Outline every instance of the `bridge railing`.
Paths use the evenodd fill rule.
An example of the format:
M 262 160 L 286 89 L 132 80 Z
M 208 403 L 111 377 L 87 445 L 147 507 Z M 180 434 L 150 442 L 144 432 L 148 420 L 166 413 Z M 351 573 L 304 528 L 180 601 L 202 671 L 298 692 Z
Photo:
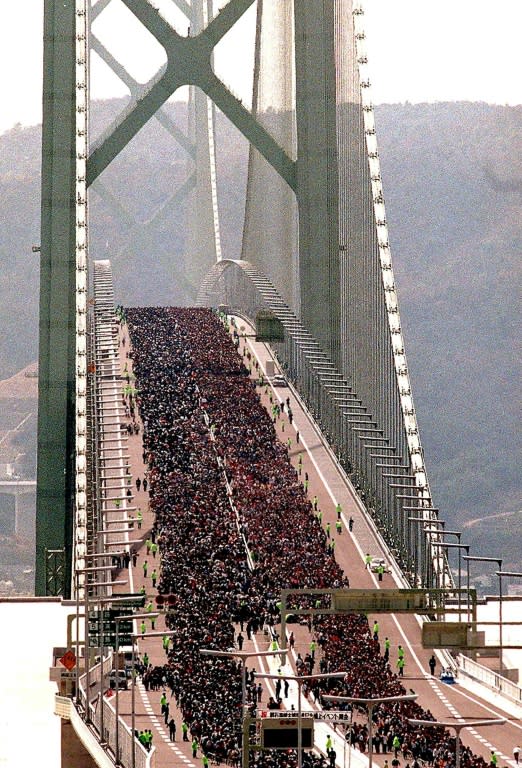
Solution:
M 515 703 L 522 706 L 522 687 L 464 655 L 458 654 L 458 665 L 459 673 L 501 694 Z
M 107 697 L 108 692 L 105 684 L 102 688 L 103 693 L 100 706 L 100 681 L 102 665 L 100 661 L 90 669 L 89 720 L 99 742 L 115 756 L 116 752 L 116 722 L 115 699 L 114 693 Z M 132 768 L 132 730 L 120 715 L 119 720 L 119 763 L 125 768 Z M 155 751 L 154 746 L 149 753 L 136 738 L 135 747 L 135 768 L 154 768 L 155 762 Z M 80 678 L 80 703 L 82 711 L 86 713 L 86 674 Z M 112 651 L 103 660 L 104 677 L 107 677 L 113 666 L 113 656 Z

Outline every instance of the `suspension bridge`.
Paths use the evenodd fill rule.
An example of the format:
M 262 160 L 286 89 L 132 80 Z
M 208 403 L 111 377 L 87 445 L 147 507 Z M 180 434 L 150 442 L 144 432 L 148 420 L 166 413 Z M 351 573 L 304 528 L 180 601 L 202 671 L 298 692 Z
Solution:
M 104 180 L 104 172 L 125 150 L 144 126 L 154 119 L 187 153 L 187 176 L 145 224 L 151 228 L 184 202 L 187 212 L 185 253 L 172 254 L 175 304 L 210 307 L 255 329 L 257 318 L 269 318 L 276 331 L 270 341 L 271 354 L 324 446 L 354 498 L 372 546 L 382 546 L 393 565 L 397 584 L 414 589 L 446 591 L 461 606 L 461 569 L 456 580 L 448 564 L 448 546 L 466 547 L 444 539 L 444 521 L 432 498 L 414 405 L 394 275 L 369 78 L 363 3 L 359 0 L 229 0 L 218 7 L 209 0 L 172 0 L 178 23 L 148 0 L 122 0 L 124 6 L 165 51 L 166 62 L 145 85 L 138 83 L 96 36 L 96 21 L 109 10 L 112 0 L 45 0 L 40 309 L 36 588 L 38 595 L 63 595 L 87 602 L 91 582 L 86 572 L 110 567 L 90 564 L 130 540 L 116 541 L 107 527 L 121 520 L 113 505 L 125 487 L 126 455 L 122 447 L 118 409 L 122 385 L 113 327 L 115 300 L 108 264 L 89 248 L 89 199 L 94 190 L 117 215 L 126 215 Z M 227 254 L 221 236 L 217 169 L 216 109 L 250 142 L 241 253 Z M 216 48 L 254 4 L 256 17 L 252 107 L 247 107 L 217 75 L 213 66 Z M 94 141 L 90 141 L 89 61 L 94 51 L 129 89 L 128 105 Z M 174 93 L 189 86 L 189 129 L 175 123 L 164 105 Z M 92 716 L 103 742 L 111 740 L 117 711 L 108 733 L 103 705 Z M 136 764 L 136 747 L 128 726 L 121 736 L 127 759 Z M 90 713 L 88 672 L 81 707 Z M 107 469 L 109 451 L 117 449 L 119 464 Z M 125 220 L 132 238 L 141 223 Z M 119 729 L 116 725 L 115 756 L 119 759 Z M 124 512 L 133 518 L 134 506 L 124 503 Z

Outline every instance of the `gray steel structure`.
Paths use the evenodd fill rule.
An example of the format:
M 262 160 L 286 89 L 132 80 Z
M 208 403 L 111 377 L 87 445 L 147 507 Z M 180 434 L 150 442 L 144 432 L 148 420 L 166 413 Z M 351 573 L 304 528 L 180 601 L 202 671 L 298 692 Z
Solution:
M 412 500 L 428 524 L 434 514 L 413 405 L 392 268 L 369 87 L 361 0 L 258 0 L 253 110 L 248 109 L 213 72 L 214 49 L 256 0 L 227 0 L 217 12 L 211 0 L 172 0 L 191 22 L 187 36 L 181 35 L 148 0 L 121 0 L 164 49 L 168 61 L 145 86 L 138 86 L 90 33 L 89 17 L 101 14 L 112 0 L 67 0 L 45 0 L 44 92 L 39 453 L 37 513 L 37 593 L 46 594 L 44 550 L 64 548 L 70 583 L 71 549 L 78 503 L 78 445 L 84 446 L 77 428 L 84 409 L 85 350 L 83 346 L 86 281 L 82 256 L 88 245 L 79 235 L 87 226 L 87 190 L 152 117 L 158 118 L 196 161 L 184 184 L 158 214 L 159 218 L 193 189 L 198 189 L 194 218 L 198 224 L 192 251 L 178 270 L 189 291 L 215 263 L 199 299 L 218 303 L 239 285 L 233 303 L 238 311 L 249 312 L 253 290 L 286 321 L 289 336 L 279 353 L 382 528 L 406 563 L 412 560 L 410 528 L 404 510 L 404 497 Z M 221 259 L 214 160 L 213 105 L 220 109 L 251 144 L 242 258 L 235 269 Z M 88 52 L 91 45 L 131 89 L 129 106 L 87 151 L 87 119 L 82 127 L 80 117 L 89 110 Z M 182 85 L 193 86 L 195 119 L 191 136 L 183 135 L 161 110 L 167 99 Z M 424 548 L 443 582 L 452 583 L 446 560 L 431 555 L 432 528 L 426 528 Z M 267 223 L 275 208 L 277 225 L 267 237 Z M 414 562 L 413 579 L 429 579 Z

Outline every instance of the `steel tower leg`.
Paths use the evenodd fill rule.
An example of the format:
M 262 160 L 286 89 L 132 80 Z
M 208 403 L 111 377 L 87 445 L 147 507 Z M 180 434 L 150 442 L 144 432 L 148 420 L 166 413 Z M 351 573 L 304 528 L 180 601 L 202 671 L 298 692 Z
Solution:
M 46 550 L 65 550 L 66 572 L 70 571 L 72 517 L 72 491 L 74 484 L 75 310 L 75 0 L 45 0 L 42 159 L 41 206 L 41 257 L 40 280 L 38 444 L 36 539 L 36 595 L 49 594 L 46 580 Z
M 299 268 L 301 320 L 331 357 L 336 365 L 340 365 L 340 301 L 338 179 L 336 118 L 336 82 L 334 36 L 334 0 L 296 0 L 294 10 L 295 35 L 296 113 L 298 154 L 296 191 L 298 203 L 299 227 Z

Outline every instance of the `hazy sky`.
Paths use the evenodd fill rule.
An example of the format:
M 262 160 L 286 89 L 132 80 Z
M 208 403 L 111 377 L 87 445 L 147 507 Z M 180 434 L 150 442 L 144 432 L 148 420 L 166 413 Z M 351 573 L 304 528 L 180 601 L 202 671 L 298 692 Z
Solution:
M 520 42 L 522 27 L 522 0 L 366 0 L 365 28 L 367 32 L 373 102 L 469 100 L 505 104 L 522 104 L 522 46 Z M 33 124 L 41 121 L 42 17 L 44 0 L 0 0 L 0 133 L 16 123 Z M 146 81 L 162 63 L 163 53 L 154 41 L 143 40 L 143 30 L 119 0 L 112 0 L 106 11 L 101 14 L 95 26 L 98 36 L 139 80 Z M 227 69 L 233 90 L 245 96 L 250 68 L 248 50 L 254 13 L 254 7 L 245 15 L 244 21 L 222 46 L 223 53 L 219 63 L 220 73 Z M 125 93 L 118 81 L 93 57 L 92 96 L 103 97 Z M 153 4 L 162 9 L 180 28 L 185 26 L 170 0 L 153 0 Z M 137 58 L 136 49 L 146 53 Z

